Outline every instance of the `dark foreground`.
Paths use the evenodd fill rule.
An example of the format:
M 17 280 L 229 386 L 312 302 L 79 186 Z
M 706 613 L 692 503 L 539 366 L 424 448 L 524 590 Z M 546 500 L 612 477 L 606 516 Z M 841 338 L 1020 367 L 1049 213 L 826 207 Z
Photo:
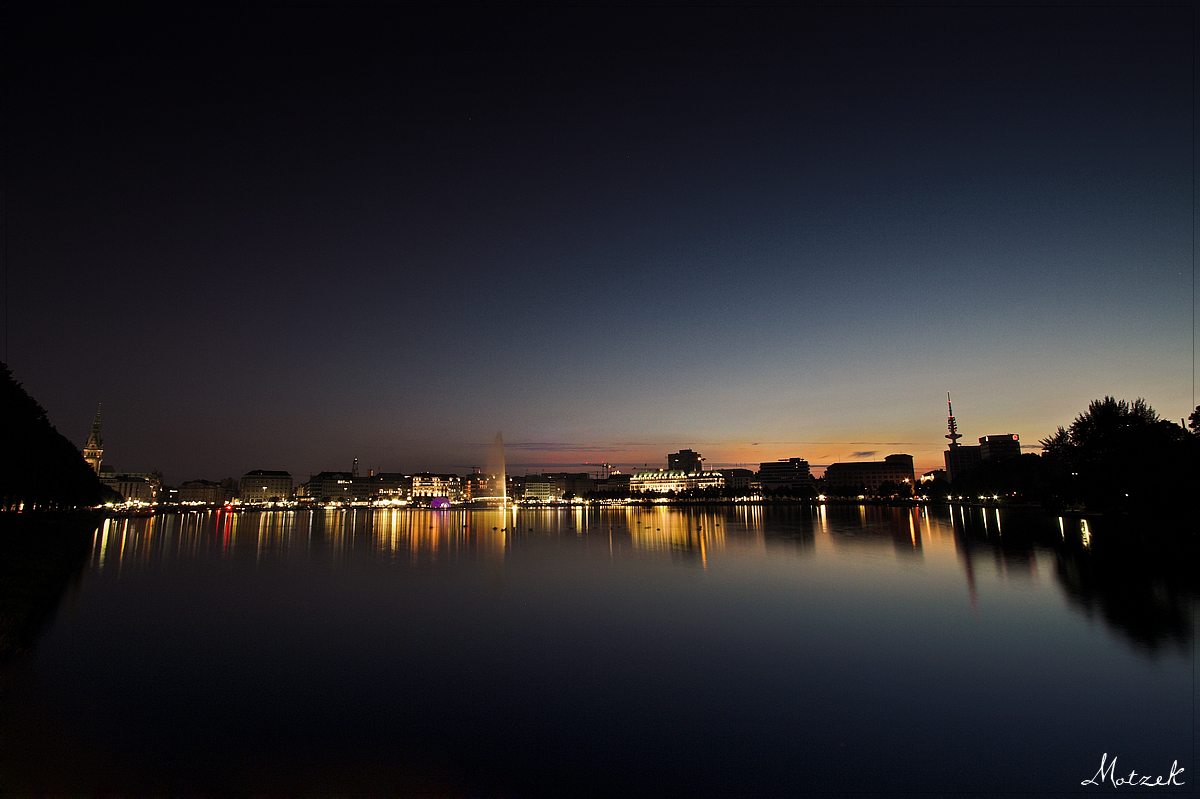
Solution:
M 1193 593 L 1190 560 L 1143 547 L 1140 556 L 1093 523 L 975 508 L 916 509 L 861 506 L 523 511 L 503 519 L 498 512 L 364 511 L 186 514 L 102 522 L 83 577 L 35 645 L 10 663 L 0 768 L 10 791 L 34 794 L 148 794 L 311 793 L 462 796 L 752 794 L 986 795 L 1084 793 L 1104 754 L 1142 773 L 1167 773 L 1177 760 L 1191 791 Z

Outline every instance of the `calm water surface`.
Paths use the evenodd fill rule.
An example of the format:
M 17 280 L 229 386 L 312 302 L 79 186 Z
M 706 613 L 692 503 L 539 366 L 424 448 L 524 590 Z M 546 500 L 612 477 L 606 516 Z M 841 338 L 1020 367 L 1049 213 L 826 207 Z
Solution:
M 27 663 L 12 676 L 4 722 L 4 767 L 16 791 L 359 791 L 471 794 L 750 792 L 1110 792 L 1079 784 L 1096 773 L 1102 754 L 1119 757 L 1120 771 L 1165 775 L 1178 760 L 1186 793 L 1194 788 L 1193 596 L 1154 568 L 1096 559 L 1100 533 L 1071 521 L 977 509 L 844 507 L 469 511 L 371 510 L 185 514 L 106 521 L 97 532 L 90 567 Z

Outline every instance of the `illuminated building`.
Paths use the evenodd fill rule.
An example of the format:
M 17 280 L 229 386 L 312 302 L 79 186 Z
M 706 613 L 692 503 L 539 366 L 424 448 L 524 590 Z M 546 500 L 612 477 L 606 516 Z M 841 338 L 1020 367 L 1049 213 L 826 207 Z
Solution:
M 146 476 L 123 474 L 114 474 L 111 476 L 102 478 L 101 482 L 118 492 L 127 502 L 141 502 L 153 504 L 157 501 L 160 486 Z
M 481 497 L 492 495 L 488 489 L 492 482 L 489 475 L 486 475 L 476 469 L 473 472 L 462 479 L 462 491 L 464 500 L 469 501 Z
M 496 474 L 484 474 L 476 468 L 474 472 L 462 479 L 462 494 L 464 501 L 496 500 L 497 504 L 500 500 L 508 497 L 508 477 Z
M 869 492 L 874 492 L 885 482 L 913 485 L 915 481 L 913 456 L 906 454 L 891 454 L 881 461 L 835 463 L 827 467 L 824 477 L 827 488 L 864 489 Z
M 524 480 L 524 491 L 523 496 L 525 500 L 542 502 L 557 501 L 563 498 L 564 493 L 561 483 L 546 475 L 527 475 Z
M 84 459 L 93 469 L 96 474 L 100 475 L 103 450 L 102 446 L 100 409 L 98 405 L 97 413 L 93 421 L 90 433 L 85 445 L 83 452 Z
M 425 499 L 444 498 L 451 502 L 459 502 L 462 492 L 460 475 L 423 473 L 412 475 L 412 498 L 416 499 L 427 498 Z
M 316 475 L 310 475 L 309 481 L 296 488 L 296 497 L 318 502 L 343 502 L 366 501 L 373 499 L 378 492 L 379 486 L 372 469 L 367 476 L 360 476 L 358 459 L 354 458 L 350 472 L 324 471 Z
M 246 502 L 261 502 L 286 500 L 291 497 L 293 485 L 293 479 L 288 471 L 253 470 L 242 476 L 240 484 L 240 498 Z
M 99 406 L 92 424 L 92 429 L 84 448 L 84 458 L 96 472 L 102 484 L 114 489 L 129 501 L 155 502 L 159 499 L 162 488 L 162 475 L 158 472 L 117 472 L 113 466 L 102 464 L 102 455 L 101 416 Z
M 700 489 L 724 489 L 725 479 L 721 473 L 715 471 L 690 473 L 679 470 L 659 470 L 634 473 L 631 478 L 630 487 L 632 493 L 662 493 L 690 491 Z
M 155 502 L 159 499 L 162 486 L 161 474 L 154 472 L 147 473 L 117 472 L 110 466 L 103 466 L 100 472 L 100 482 L 118 492 L 128 501 Z
M 369 495 L 375 499 L 384 500 L 407 500 L 411 497 L 412 485 L 412 478 L 400 473 L 382 473 L 372 474 L 367 478 L 370 486 Z

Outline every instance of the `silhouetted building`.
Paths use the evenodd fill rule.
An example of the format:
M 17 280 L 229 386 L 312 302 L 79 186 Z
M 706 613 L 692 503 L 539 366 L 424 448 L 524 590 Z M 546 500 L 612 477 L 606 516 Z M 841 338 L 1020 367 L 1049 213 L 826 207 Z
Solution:
M 370 487 L 369 495 L 376 500 L 392 500 L 405 501 L 411 498 L 412 478 L 400 473 L 381 473 L 368 476 Z
M 806 460 L 799 458 L 790 459 L 771 462 L 761 463 L 756 479 L 764 491 L 774 491 L 783 489 L 791 491 L 809 489 L 815 487 L 815 481 L 810 471 L 810 465 Z
M 702 471 L 702 463 L 704 459 L 700 454 L 689 449 L 683 449 L 676 453 L 667 455 L 667 471 L 681 471 L 687 473 L 697 473 Z
M 958 476 L 966 471 L 979 465 L 982 456 L 980 446 L 969 446 L 953 445 L 944 454 L 947 479 L 952 482 Z
M 979 438 L 979 442 L 982 460 L 991 460 L 1016 457 L 1022 454 L 1018 434 L 1004 434 L 1002 435 L 990 435 Z
M 306 483 L 297 488 L 297 496 L 309 498 L 317 502 L 351 502 L 365 497 L 368 491 L 364 488 L 361 492 L 356 489 L 356 481 L 352 473 L 325 471 L 311 476 Z M 360 492 L 365 496 L 360 497 Z
M 749 491 L 751 483 L 754 478 L 754 471 L 742 468 L 719 469 L 719 473 L 725 478 L 725 488 L 729 489 L 736 492 L 743 491 Z
M 102 445 L 100 409 L 98 405 L 97 413 L 93 421 L 90 433 L 83 450 L 83 457 L 97 475 L 100 475 L 103 450 Z
M 948 392 L 947 397 L 949 415 L 948 420 L 949 434 L 945 437 L 951 440 L 948 449 L 944 454 L 945 470 L 945 479 L 952 482 L 965 472 L 977 466 L 984 460 L 996 460 L 1020 456 L 1021 452 L 1018 434 L 989 435 L 980 437 L 978 446 L 961 446 L 956 441 L 963 436 L 959 432 Z
M 542 477 L 550 479 L 554 481 L 561 497 L 581 497 L 593 490 L 596 482 L 589 473 L 567 473 L 563 472 L 549 473 L 543 472 Z
M 526 476 L 509 474 L 506 474 L 506 496 L 513 499 L 523 498 L 524 494 Z
M 183 503 L 220 504 L 224 502 L 225 496 L 225 489 L 218 483 L 205 480 L 192 480 L 184 483 L 179 487 L 177 497 L 178 502 Z
M 242 476 L 240 486 L 240 498 L 246 502 L 263 502 L 289 499 L 292 493 L 293 479 L 288 471 L 253 470 Z
M 628 474 L 614 473 L 610 473 L 607 477 L 595 480 L 594 488 L 594 492 L 598 494 L 608 494 L 621 495 L 628 494 L 630 490 L 631 480 L 632 475 Z
M 958 439 L 962 437 L 958 430 L 956 419 L 953 413 L 951 399 L 948 391 L 947 395 L 948 413 L 948 426 L 949 432 L 945 437 L 951 440 L 948 449 L 944 454 L 944 462 L 948 480 L 953 481 L 956 476 L 978 464 L 981 458 L 980 447 L 976 446 L 963 446 L 958 444 Z
M 900 484 L 906 483 L 911 487 L 915 482 L 915 476 L 912 456 L 905 454 L 891 454 L 881 461 L 835 463 L 827 467 L 824 478 L 827 489 L 835 488 L 857 490 L 864 489 L 869 492 L 874 492 L 885 482 Z

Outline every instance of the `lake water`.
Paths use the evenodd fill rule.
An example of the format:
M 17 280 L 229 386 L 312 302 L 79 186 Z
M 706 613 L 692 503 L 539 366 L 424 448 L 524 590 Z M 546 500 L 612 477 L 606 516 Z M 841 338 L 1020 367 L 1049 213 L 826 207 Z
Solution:
M 26 662 L 11 672 L 3 718 L 4 773 L 15 791 L 160 792 L 347 791 L 479 795 L 765 792 L 1109 792 L 1113 787 L 1080 786 L 1098 771 L 1102 756 L 1119 757 L 1116 774 L 1169 775 L 1173 760 L 1186 769 L 1164 793 L 1193 791 L 1195 600 L 1177 565 L 1104 554 L 1103 532 L 1078 521 L 971 508 L 711 506 L 473 512 L 357 509 L 250 513 L 209 512 L 107 521 L 98 529 L 89 567 Z

